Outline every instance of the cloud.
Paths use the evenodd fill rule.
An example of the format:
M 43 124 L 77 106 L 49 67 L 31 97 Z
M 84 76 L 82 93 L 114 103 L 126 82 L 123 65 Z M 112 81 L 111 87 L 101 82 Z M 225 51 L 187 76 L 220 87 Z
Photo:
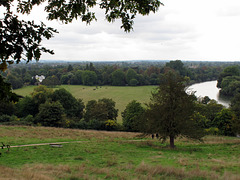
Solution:
M 33 19 L 36 21 L 44 21 L 47 25 L 58 29 L 59 33 L 51 40 L 44 40 L 43 45 L 55 51 L 55 55 L 51 56 L 47 54 L 42 55 L 42 59 L 67 60 L 115 60 L 150 59 L 171 59 L 194 60 L 240 60 L 239 51 L 240 43 L 240 27 L 238 24 L 240 16 L 240 0 L 231 0 L 231 4 L 228 0 L 204 0 L 200 1 L 186 0 L 162 0 L 165 6 L 160 7 L 158 12 L 154 14 L 152 13 L 148 16 L 137 15 L 134 24 L 134 30 L 130 33 L 126 33 L 120 28 L 121 24 L 120 19 L 113 23 L 108 23 L 104 18 L 104 14 L 103 10 L 95 9 L 98 21 L 86 26 L 86 24 L 78 20 L 66 25 L 55 21 L 46 22 L 44 13 L 39 16 L 39 12 L 42 12 L 41 7 L 36 8 L 32 15 L 24 18 L 29 19 Z

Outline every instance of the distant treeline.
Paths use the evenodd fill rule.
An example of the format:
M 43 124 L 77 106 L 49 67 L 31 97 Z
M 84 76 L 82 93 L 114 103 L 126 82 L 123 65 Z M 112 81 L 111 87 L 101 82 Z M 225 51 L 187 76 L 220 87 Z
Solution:
M 174 61 L 146 61 L 112 62 L 97 62 L 91 63 L 87 62 L 63 63 L 38 63 L 11 65 L 7 71 L 1 74 L 6 78 L 8 82 L 12 84 L 13 89 L 20 88 L 25 85 L 35 85 L 40 83 L 35 77 L 38 75 L 42 75 L 46 78 L 41 83 L 42 84 L 50 87 L 63 84 L 76 85 L 87 85 L 91 86 L 98 85 L 129 86 L 158 85 L 160 84 L 163 74 L 169 71 L 174 71 L 187 78 L 188 78 L 190 84 L 212 80 L 217 80 L 223 69 L 228 66 L 234 63 L 218 62 L 183 62 L 179 60 Z

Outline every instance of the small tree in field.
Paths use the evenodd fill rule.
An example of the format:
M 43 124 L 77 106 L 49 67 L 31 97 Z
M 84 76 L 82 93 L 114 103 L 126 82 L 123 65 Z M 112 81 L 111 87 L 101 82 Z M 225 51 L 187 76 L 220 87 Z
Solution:
M 156 92 L 152 93 L 152 97 L 150 102 L 147 106 L 145 122 L 142 123 L 142 131 L 146 133 L 158 133 L 161 139 L 165 141 L 168 136 L 170 139 L 170 147 L 174 149 L 174 139 L 181 135 L 189 138 L 200 139 L 203 135 L 203 130 L 198 127 L 196 122 L 193 118 L 195 107 L 195 97 L 193 93 L 191 94 L 186 93 L 185 89 L 184 80 L 179 76 L 171 72 L 166 74 Z
M 140 103 L 135 100 L 133 100 L 127 105 L 125 109 L 122 113 L 123 122 L 123 126 L 126 131 L 137 131 L 140 129 L 138 128 L 141 120 L 144 114 L 145 110 L 141 105 L 141 103 Z

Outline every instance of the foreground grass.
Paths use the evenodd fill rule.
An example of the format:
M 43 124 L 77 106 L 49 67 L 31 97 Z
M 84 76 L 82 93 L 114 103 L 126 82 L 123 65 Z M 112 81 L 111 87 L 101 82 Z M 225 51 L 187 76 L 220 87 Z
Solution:
M 123 112 L 127 104 L 133 100 L 136 100 L 141 103 L 145 103 L 149 102 L 151 94 L 151 92 L 157 87 L 155 86 L 139 86 L 135 87 L 127 86 L 122 87 L 116 86 L 98 86 L 96 89 L 96 86 L 92 86 L 72 85 L 62 85 L 58 87 L 59 88 L 64 88 L 70 92 L 73 96 L 77 98 L 82 99 L 85 104 L 85 106 L 87 102 L 91 100 L 97 100 L 103 98 L 108 98 L 113 99 L 116 103 L 116 108 L 119 109 L 118 117 L 118 121 L 120 122 L 122 121 L 121 112 Z M 33 92 L 33 89 L 37 87 L 38 86 L 28 86 L 26 87 L 22 87 L 24 88 L 14 90 L 14 92 L 22 96 L 26 96 Z
M 0 126 L 0 140 L 11 145 L 50 142 L 57 142 L 68 141 L 72 143 L 64 144 L 62 148 L 53 148 L 49 146 L 38 146 L 11 148 L 9 153 L 6 149 L 0 150 L 3 154 L 0 158 L 0 178 L 21 179 L 240 179 L 240 139 L 234 138 L 207 136 L 204 143 L 180 139 L 176 141 L 177 148 L 173 150 L 156 140 L 151 140 L 148 136 L 141 140 L 136 133 L 96 131 L 77 130 L 57 128 Z M 72 141 L 81 141 L 77 143 Z

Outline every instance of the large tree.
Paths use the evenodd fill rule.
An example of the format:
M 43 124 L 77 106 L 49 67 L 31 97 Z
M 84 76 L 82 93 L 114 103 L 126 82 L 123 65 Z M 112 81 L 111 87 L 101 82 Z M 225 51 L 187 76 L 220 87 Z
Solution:
M 97 76 L 95 72 L 93 71 L 91 71 L 87 70 L 83 72 L 82 76 L 82 80 L 84 85 L 88 85 L 92 86 L 96 84 L 97 82 Z
M 69 117 L 77 117 L 81 119 L 83 116 L 83 110 L 85 106 L 81 99 L 77 100 L 71 93 L 66 90 L 62 88 L 61 89 L 55 90 L 50 97 L 51 97 L 53 101 L 59 101 L 63 107 L 64 109 L 65 114 Z
M 170 147 L 173 148 L 174 146 L 174 139 L 181 135 L 189 138 L 200 139 L 203 135 L 203 131 L 198 127 L 196 121 L 192 118 L 195 110 L 195 101 L 196 99 L 193 93 L 191 94 L 186 93 L 185 88 L 184 81 L 181 77 L 171 72 L 166 74 L 163 79 L 156 92 L 152 93 L 152 97 L 150 102 L 147 106 L 146 115 L 146 119 L 144 123 L 142 123 L 142 128 L 143 132 L 148 133 L 158 133 L 161 139 L 165 141 L 168 136 L 170 139 Z
M 43 125 L 44 126 L 60 127 L 63 122 L 64 109 L 59 101 L 55 102 L 47 101 L 45 103 L 40 105 L 39 110 L 39 112 L 36 117 L 36 123 L 39 123 Z
M 125 81 L 125 73 L 120 69 L 118 69 L 112 73 L 112 85 L 115 86 L 125 86 L 126 82 Z
M 133 79 L 137 80 L 138 75 L 137 75 L 136 71 L 131 68 L 129 68 L 126 74 L 126 80 L 129 85 L 132 85 L 131 80 L 133 80 Z
M 17 0 L 17 11 L 23 14 L 30 14 L 34 6 L 41 5 L 45 6 L 44 10 L 48 13 L 47 20 L 58 20 L 64 23 L 71 23 L 75 19 L 80 19 L 88 24 L 96 18 L 94 11 L 96 6 L 101 9 L 105 10 L 105 17 L 108 22 L 113 22 L 117 19 L 121 19 L 122 27 L 127 33 L 133 29 L 134 18 L 138 15 L 136 14 L 147 15 L 151 12 L 156 12 L 162 3 L 158 0 L 98 0 L 62 0 L 58 1 L 54 0 Z M 39 60 L 42 52 L 45 52 L 53 54 L 53 51 L 45 48 L 41 44 L 42 38 L 50 39 L 56 31 L 55 29 L 46 27 L 42 22 L 39 26 L 32 21 L 19 20 L 18 16 L 13 13 L 16 8 L 13 4 L 13 0 L 0 0 L 0 6 L 1 10 L 0 17 L 5 17 L 0 20 L 0 69 L 3 70 L 7 69 L 7 65 L 13 63 L 12 59 L 19 63 L 23 58 L 28 62 L 34 59 Z
M 97 100 L 99 101 L 93 100 L 88 101 L 87 105 L 86 106 L 86 111 L 84 117 L 85 121 L 89 122 L 91 120 L 95 120 L 104 122 L 108 120 L 112 120 L 116 121 L 116 119 L 118 115 L 118 111 L 115 107 L 115 103 L 112 99 L 104 98 L 102 99 Z

